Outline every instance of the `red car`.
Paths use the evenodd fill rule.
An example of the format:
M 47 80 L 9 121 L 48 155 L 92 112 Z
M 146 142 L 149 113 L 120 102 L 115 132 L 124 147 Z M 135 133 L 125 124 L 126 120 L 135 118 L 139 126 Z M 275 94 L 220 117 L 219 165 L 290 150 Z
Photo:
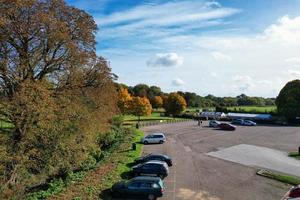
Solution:
M 234 131 L 236 128 L 234 125 L 226 123 L 221 123 L 221 125 L 220 123 L 218 127 L 222 130 L 227 130 Z
M 296 186 L 295 186 L 290 189 L 284 197 L 283 199 L 285 200 L 300 199 L 300 185 Z

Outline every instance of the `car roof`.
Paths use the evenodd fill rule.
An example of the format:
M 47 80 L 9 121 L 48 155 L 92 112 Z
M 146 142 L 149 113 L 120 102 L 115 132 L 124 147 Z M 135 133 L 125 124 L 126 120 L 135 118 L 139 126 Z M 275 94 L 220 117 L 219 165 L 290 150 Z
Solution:
M 130 180 L 137 181 L 153 181 L 157 182 L 161 180 L 160 179 L 159 177 L 143 176 L 140 176 L 133 178 Z
M 166 163 L 162 161 L 150 160 L 152 161 L 149 161 L 143 164 L 159 164 L 163 165 Z
M 164 135 L 164 133 L 154 133 L 151 135 Z
M 144 157 L 153 156 L 158 156 L 166 158 L 171 158 L 169 156 L 162 154 L 155 154 L 151 153 L 147 155 Z

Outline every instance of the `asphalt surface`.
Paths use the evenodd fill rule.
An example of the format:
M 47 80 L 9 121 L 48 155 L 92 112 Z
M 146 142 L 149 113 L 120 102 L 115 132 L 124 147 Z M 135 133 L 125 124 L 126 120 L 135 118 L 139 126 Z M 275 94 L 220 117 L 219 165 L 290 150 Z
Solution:
M 207 155 L 210 152 L 217 152 L 236 145 L 245 144 L 269 148 L 285 152 L 294 151 L 298 149 L 300 138 L 300 130 L 296 127 L 263 126 L 251 127 L 237 127 L 237 131 L 223 131 L 207 127 L 207 122 L 204 122 L 202 127 L 197 126 L 197 121 L 186 122 L 173 124 L 167 124 L 145 127 L 142 129 L 146 134 L 156 132 L 164 132 L 167 137 L 167 143 L 160 145 L 144 145 L 144 154 L 153 153 L 163 153 L 169 155 L 173 158 L 174 166 L 170 167 L 170 175 L 165 179 L 166 189 L 165 195 L 162 199 L 175 200 L 179 199 L 188 200 L 255 200 L 273 200 L 280 199 L 291 186 L 256 175 L 257 167 L 241 164 Z
M 276 171 L 296 176 L 300 176 L 300 162 L 294 158 L 288 157 L 286 152 L 284 152 L 264 147 L 257 147 L 259 146 L 241 144 L 234 146 L 215 152 L 211 152 L 206 155 L 208 155 L 216 157 L 222 159 L 238 163 L 245 165 L 259 167 Z

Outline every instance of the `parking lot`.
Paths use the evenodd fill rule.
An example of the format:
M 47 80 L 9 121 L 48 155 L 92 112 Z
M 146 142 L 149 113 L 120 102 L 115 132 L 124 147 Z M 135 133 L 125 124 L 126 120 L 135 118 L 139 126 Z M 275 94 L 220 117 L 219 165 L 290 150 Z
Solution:
M 291 186 L 256 175 L 256 172 L 259 167 L 240 164 L 236 162 L 222 159 L 222 153 L 216 157 L 208 154 L 213 152 L 217 152 L 240 144 L 253 145 L 260 147 L 264 147 L 285 152 L 294 151 L 298 149 L 300 138 L 300 130 L 296 127 L 265 126 L 261 125 L 254 127 L 246 127 L 238 126 L 236 131 L 223 131 L 208 127 L 207 121 L 201 127 L 197 126 L 197 122 L 191 121 L 182 123 L 157 125 L 142 128 L 145 133 L 164 132 L 167 138 L 167 143 L 160 145 L 144 145 L 144 154 L 153 153 L 163 153 L 169 155 L 173 158 L 174 166 L 170 167 L 171 174 L 165 179 L 166 189 L 163 199 L 173 200 L 178 199 L 213 200 L 231 200 L 235 199 L 240 200 L 273 200 L 280 199 Z

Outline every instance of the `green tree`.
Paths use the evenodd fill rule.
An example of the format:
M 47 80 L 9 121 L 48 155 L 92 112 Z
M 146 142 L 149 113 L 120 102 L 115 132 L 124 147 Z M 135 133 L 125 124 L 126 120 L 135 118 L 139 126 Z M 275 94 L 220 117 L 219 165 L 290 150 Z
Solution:
M 174 117 L 179 114 L 185 110 L 187 105 L 185 100 L 184 97 L 183 97 L 177 93 L 171 93 L 168 95 L 168 99 L 167 97 L 164 109 L 165 108 L 167 114 L 170 114 L 174 116 Z
M 278 113 L 284 116 L 290 121 L 295 121 L 296 117 L 300 117 L 300 80 L 294 80 L 289 82 L 283 87 L 278 96 L 276 99 L 276 102 Z
M 148 97 L 149 87 L 148 85 L 144 84 L 139 84 L 133 87 L 134 96 L 144 97 Z

